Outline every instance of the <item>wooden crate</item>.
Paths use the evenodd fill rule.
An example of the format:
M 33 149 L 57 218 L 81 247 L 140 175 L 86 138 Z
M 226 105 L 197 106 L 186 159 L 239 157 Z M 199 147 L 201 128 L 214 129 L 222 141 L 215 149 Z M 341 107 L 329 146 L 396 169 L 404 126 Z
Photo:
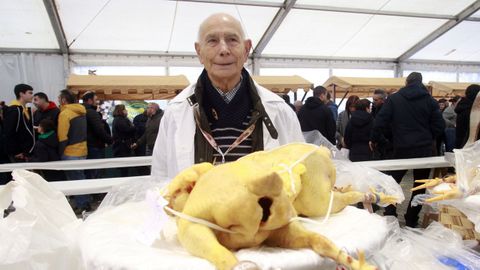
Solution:
M 474 228 L 474 224 L 469 220 L 468 220 L 464 214 L 455 208 L 451 206 L 442 206 L 440 209 L 439 218 L 439 222 L 444 225 L 444 226 L 457 232 L 462 236 L 463 240 L 475 240 L 480 241 L 480 233 L 476 232 Z

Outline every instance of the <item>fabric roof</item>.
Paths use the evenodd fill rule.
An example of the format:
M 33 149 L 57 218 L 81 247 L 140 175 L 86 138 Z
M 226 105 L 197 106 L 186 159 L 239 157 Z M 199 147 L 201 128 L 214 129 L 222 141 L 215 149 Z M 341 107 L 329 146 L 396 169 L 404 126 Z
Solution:
M 262 86 L 278 94 L 285 94 L 290 91 L 295 92 L 299 89 L 303 89 L 306 92 L 313 88 L 313 83 L 297 75 L 292 76 L 251 76 L 255 81 Z
M 182 90 L 190 84 L 184 75 L 172 76 L 107 76 L 85 75 L 71 75 L 67 82 L 67 88 L 78 94 L 80 98 L 85 92 L 90 91 L 96 92 L 99 99 L 106 100 L 151 100 L 170 99 L 177 95 Z
M 322 85 L 333 93 L 338 97 L 338 95 L 343 95 L 348 92 L 351 95 L 357 95 L 362 98 L 371 97 L 375 89 L 383 89 L 388 93 L 392 93 L 405 86 L 405 78 L 369 78 L 347 77 L 342 77 L 332 76 Z
M 448 82 L 430 81 L 427 87 L 431 90 L 432 96 L 438 98 L 452 97 L 456 95 L 464 96 L 466 88 L 473 83 L 464 83 Z
M 96 53 L 99 58 L 102 53 L 161 54 L 176 55 L 195 54 L 194 44 L 200 22 L 213 13 L 224 12 L 236 17 L 244 26 L 247 37 L 251 38 L 255 49 L 254 57 L 271 56 L 285 58 L 296 56 L 308 58 L 337 59 L 345 58 L 395 61 L 408 52 L 408 59 L 466 62 L 480 62 L 480 52 L 477 45 L 480 38 L 480 2 L 473 0 L 364 0 L 297 0 L 292 7 L 284 5 L 290 1 L 276 0 L 243 0 L 227 1 L 223 0 L 201 1 L 179 0 L 175 1 L 143 0 L 27 0 L 15 1 L 0 1 L 0 51 L 24 50 L 64 50 L 64 44 L 68 45 L 68 53 Z M 466 19 L 453 28 L 446 24 Z M 429 39 L 432 35 L 445 32 L 437 38 Z M 427 44 L 422 44 L 426 38 Z
M 86 75 L 71 75 L 67 82 L 67 88 L 77 93 L 80 97 L 88 91 L 92 91 L 96 92 L 99 99 L 106 100 L 147 100 L 170 99 L 177 95 L 178 93 L 189 85 L 189 82 L 184 75 L 172 76 L 108 76 Z M 291 91 L 295 92 L 299 89 L 303 89 L 306 92 L 313 87 L 313 83 L 299 76 L 252 76 L 255 81 L 264 87 L 278 94 L 285 94 Z

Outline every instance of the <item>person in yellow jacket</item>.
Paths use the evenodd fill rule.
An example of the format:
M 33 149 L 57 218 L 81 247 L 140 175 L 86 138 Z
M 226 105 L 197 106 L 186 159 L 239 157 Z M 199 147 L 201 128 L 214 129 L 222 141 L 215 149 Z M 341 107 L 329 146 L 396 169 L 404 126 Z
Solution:
M 59 153 L 62 160 L 82 160 L 86 159 L 88 153 L 87 146 L 87 133 L 86 110 L 84 106 L 78 103 L 77 103 L 75 95 L 69 90 L 66 89 L 61 91 L 58 99 L 60 106 L 60 113 L 58 119 L 58 129 L 57 131 L 59 143 Z M 83 195 L 79 196 L 75 196 L 76 206 L 80 211 L 86 210 L 87 211 L 91 210 L 90 204 L 91 198 L 87 195 Z M 86 178 L 83 170 L 70 170 L 65 172 L 66 176 L 68 180 L 81 180 Z

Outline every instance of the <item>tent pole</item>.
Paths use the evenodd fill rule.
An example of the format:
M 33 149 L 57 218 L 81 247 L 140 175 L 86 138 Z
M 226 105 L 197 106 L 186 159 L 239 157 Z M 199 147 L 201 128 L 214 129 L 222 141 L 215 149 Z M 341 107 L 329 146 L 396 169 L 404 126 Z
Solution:
M 343 96 L 339 104 L 337 105 L 340 106 L 341 105 L 347 95 L 348 95 L 349 91 L 347 90 Z

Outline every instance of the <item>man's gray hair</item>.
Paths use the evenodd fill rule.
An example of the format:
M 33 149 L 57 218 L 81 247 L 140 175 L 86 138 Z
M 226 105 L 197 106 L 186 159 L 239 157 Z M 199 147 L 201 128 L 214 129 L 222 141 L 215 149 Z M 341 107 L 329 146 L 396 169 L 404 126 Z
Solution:
M 377 89 L 375 90 L 374 91 L 374 95 L 377 95 L 383 99 L 386 99 L 387 95 L 386 91 L 382 89 Z

